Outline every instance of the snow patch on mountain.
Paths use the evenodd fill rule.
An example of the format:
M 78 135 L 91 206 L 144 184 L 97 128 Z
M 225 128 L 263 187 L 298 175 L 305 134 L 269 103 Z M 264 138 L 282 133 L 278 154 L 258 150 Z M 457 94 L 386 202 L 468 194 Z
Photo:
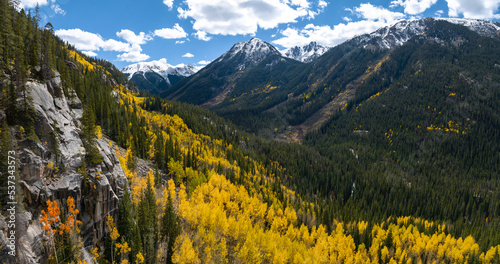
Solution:
M 436 20 L 443 20 L 451 23 L 460 25 L 464 26 L 477 33 L 484 36 L 493 37 L 499 30 L 500 32 L 500 23 L 485 20 L 473 19 L 451 18 L 436 18 Z
M 399 46 L 401 46 L 414 36 L 425 34 L 429 26 L 433 22 L 440 20 L 459 25 L 464 26 L 473 31 L 483 36 L 492 37 L 498 37 L 500 28 L 500 24 L 495 22 L 483 20 L 473 19 L 449 18 L 423 18 L 425 19 L 411 20 L 406 20 L 398 22 L 394 25 L 381 28 L 372 33 L 356 37 L 351 40 L 358 44 L 365 44 L 365 48 L 372 48 L 377 47 L 383 49 L 390 49 Z
M 271 55 L 282 55 L 275 47 L 268 43 L 260 39 L 256 38 L 252 38 L 251 40 L 245 42 L 241 42 L 237 43 L 227 52 L 217 59 L 217 62 L 230 60 L 235 59 L 239 60 L 239 64 L 238 67 L 240 71 L 250 66 L 254 66 L 256 65 L 267 57 Z
M 187 65 L 182 63 L 174 66 L 167 63 L 166 59 L 162 59 L 154 61 L 146 62 L 141 62 L 127 66 L 122 69 L 122 73 L 127 74 L 130 80 L 134 74 L 139 73 L 145 74 L 148 72 L 154 72 L 162 76 L 166 80 L 168 81 L 168 76 L 171 75 L 179 76 L 183 77 L 187 77 L 195 73 L 200 70 L 204 66 L 194 66 L 189 64 Z
M 282 51 L 282 55 L 289 58 L 302 62 L 306 63 L 311 61 L 317 58 L 322 55 L 330 49 L 330 48 L 313 41 L 313 42 L 310 43 L 304 46 L 296 46 Z

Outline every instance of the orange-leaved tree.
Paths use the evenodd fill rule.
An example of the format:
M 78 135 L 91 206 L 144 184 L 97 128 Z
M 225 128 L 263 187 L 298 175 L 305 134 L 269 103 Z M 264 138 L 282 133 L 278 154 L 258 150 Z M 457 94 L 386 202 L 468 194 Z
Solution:
M 43 210 L 41 212 L 41 216 L 39 220 L 43 227 L 44 233 L 49 239 L 49 243 L 51 243 L 54 251 L 54 256 L 56 260 L 56 263 L 59 263 L 58 258 L 58 252 L 55 244 L 61 245 L 61 247 L 66 248 L 69 246 L 69 253 L 73 256 L 72 244 L 63 243 L 64 237 L 65 235 L 69 235 L 70 239 L 76 240 L 80 231 L 78 227 L 83 222 L 76 220 L 76 216 L 79 212 L 75 205 L 73 197 L 69 197 L 66 201 L 68 212 L 67 216 L 65 220 L 61 219 L 61 210 L 55 200 L 54 201 L 48 200 L 47 203 L 47 211 Z M 65 250 L 62 251 L 62 256 L 66 258 L 71 256 L 66 256 L 68 252 Z

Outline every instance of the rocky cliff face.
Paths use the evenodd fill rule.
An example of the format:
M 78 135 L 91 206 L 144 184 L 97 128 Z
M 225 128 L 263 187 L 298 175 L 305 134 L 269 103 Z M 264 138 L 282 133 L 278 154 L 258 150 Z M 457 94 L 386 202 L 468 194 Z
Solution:
M 82 220 L 81 235 L 85 245 L 93 244 L 104 237 L 106 228 L 105 221 L 106 215 L 111 214 L 115 217 L 118 204 L 124 188 L 128 188 L 128 183 L 114 150 L 114 145 L 104 138 L 97 140 L 99 152 L 104 158 L 103 162 L 94 167 L 87 167 L 88 176 L 86 181 L 79 171 L 86 152 L 80 137 L 80 121 L 83 111 L 81 102 L 76 95 L 66 98 L 62 92 L 60 79 L 57 72 L 54 78 L 45 83 L 31 81 L 27 83 L 37 116 L 35 127 L 39 140 L 18 138 L 18 151 L 17 155 L 19 176 L 18 187 L 22 191 L 23 205 L 18 207 L 17 226 L 18 254 L 21 258 L 12 263 L 44 263 L 45 250 L 42 227 L 38 220 L 42 209 L 46 208 L 46 200 L 56 200 L 60 208 L 66 209 L 66 199 L 70 196 L 74 198 L 76 207 L 80 212 L 79 216 Z M 0 244 L 5 245 L 6 239 L 4 234 L 7 230 L 7 216 L 0 216 Z M 0 259 L 7 259 L 6 252 L 0 252 Z

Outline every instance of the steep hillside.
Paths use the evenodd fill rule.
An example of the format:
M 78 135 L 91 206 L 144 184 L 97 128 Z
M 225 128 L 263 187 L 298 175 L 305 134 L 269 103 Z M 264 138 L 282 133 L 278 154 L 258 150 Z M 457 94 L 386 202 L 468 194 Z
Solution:
M 208 106 L 215 105 L 226 99 L 235 87 L 235 82 L 249 70 L 257 67 L 264 60 L 271 56 L 282 57 L 277 49 L 271 45 L 259 39 L 254 38 L 246 42 L 237 43 L 227 52 L 194 75 L 179 82 L 171 88 L 161 94 L 162 97 L 169 99 L 196 104 Z M 273 66 L 270 64 L 268 68 Z
M 162 94 L 168 98 L 202 105 L 229 119 L 253 132 L 273 138 L 289 141 L 299 141 L 309 132 L 320 127 L 328 118 L 353 98 L 359 85 L 376 72 L 385 61 L 393 56 L 394 51 L 405 45 L 410 39 L 420 36 L 430 41 L 443 43 L 440 49 L 447 53 L 458 48 L 466 31 L 470 31 L 485 37 L 497 39 L 500 27 L 492 22 L 477 20 L 455 19 L 439 19 L 427 18 L 418 20 L 400 22 L 390 27 L 380 29 L 370 34 L 359 36 L 331 49 L 322 56 L 307 64 L 302 64 L 270 54 L 255 67 L 246 68 L 242 71 L 226 71 L 223 78 L 218 78 L 216 84 L 213 78 L 218 73 L 210 67 L 186 80 L 189 84 L 189 91 L 183 81 L 173 87 L 173 91 L 183 91 L 183 97 Z M 427 33 L 437 30 L 443 27 L 450 31 L 448 35 L 439 34 L 431 36 Z M 214 99 L 208 100 L 203 94 L 218 90 Z M 469 52 L 473 52 L 480 47 L 468 46 Z M 388 76 L 393 82 L 400 76 Z M 223 61 L 224 55 L 216 61 Z M 201 78 L 201 75 L 212 77 Z M 197 91 L 191 94 L 190 90 Z

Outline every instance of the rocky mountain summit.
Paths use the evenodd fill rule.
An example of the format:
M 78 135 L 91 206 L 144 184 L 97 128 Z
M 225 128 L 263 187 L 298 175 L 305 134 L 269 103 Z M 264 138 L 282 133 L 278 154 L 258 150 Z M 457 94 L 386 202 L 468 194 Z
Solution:
M 381 28 L 372 33 L 353 38 L 351 41 L 358 45 L 364 44 L 366 48 L 391 49 L 402 45 L 412 38 L 419 35 L 426 35 L 427 30 L 433 26 L 437 21 L 444 21 L 464 27 L 483 36 L 497 38 L 499 37 L 500 24 L 495 22 L 482 20 L 470 19 L 446 18 L 423 18 L 425 19 L 411 20 L 407 20 L 401 21 L 391 26 Z M 435 39 L 439 40 L 438 35 Z
M 302 62 L 306 63 L 314 60 L 322 55 L 329 50 L 329 47 L 327 47 L 317 42 L 314 41 L 304 46 L 296 46 L 291 48 L 284 51 L 283 52 L 283 56 Z
M 143 62 L 136 63 L 125 67 L 120 71 L 126 75 L 128 79 L 135 83 L 139 88 L 139 89 L 148 91 L 154 94 L 157 94 L 167 89 L 181 80 L 199 71 L 203 67 L 183 64 L 173 65 L 167 63 L 166 59 L 161 59 L 157 61 Z

